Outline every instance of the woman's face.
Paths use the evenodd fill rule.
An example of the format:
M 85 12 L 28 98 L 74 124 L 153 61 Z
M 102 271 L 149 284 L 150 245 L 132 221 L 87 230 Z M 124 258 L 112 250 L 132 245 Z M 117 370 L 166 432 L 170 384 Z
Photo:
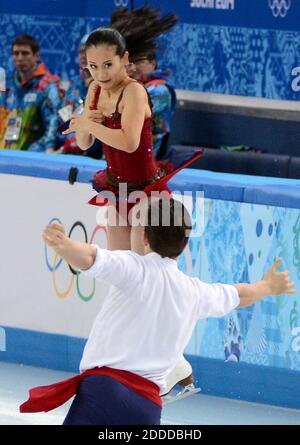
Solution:
M 94 80 L 98 83 L 100 87 L 107 90 L 112 89 L 124 79 L 127 75 L 125 65 L 128 64 L 128 54 L 126 51 L 123 58 L 116 54 L 116 46 L 101 45 L 93 46 L 87 49 L 86 53 L 87 57 L 87 65 Z

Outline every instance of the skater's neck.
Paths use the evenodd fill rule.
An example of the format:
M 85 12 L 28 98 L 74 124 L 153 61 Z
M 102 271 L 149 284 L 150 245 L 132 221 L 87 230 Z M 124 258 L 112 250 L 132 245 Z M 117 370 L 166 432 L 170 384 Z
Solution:
M 146 244 L 145 246 L 145 250 L 144 251 L 145 255 L 149 253 L 155 252 L 151 249 L 151 248 L 149 244 Z
M 157 253 L 159 256 L 159 253 L 154 251 L 155 250 L 152 250 L 149 244 L 146 244 L 145 247 L 144 254 L 146 255 L 150 253 Z M 178 260 L 178 257 L 174 258 L 167 257 L 169 258 L 176 261 Z

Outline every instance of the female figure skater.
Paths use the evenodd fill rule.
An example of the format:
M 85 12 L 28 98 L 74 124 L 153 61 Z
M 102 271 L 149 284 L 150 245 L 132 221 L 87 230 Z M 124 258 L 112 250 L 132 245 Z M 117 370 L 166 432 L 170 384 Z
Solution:
M 171 124 L 176 102 L 176 93 L 169 79 L 171 71 L 167 69 L 162 70 L 158 68 L 157 52 L 162 49 L 158 47 L 154 38 L 165 33 L 175 27 L 178 22 L 178 17 L 171 13 L 164 16 L 161 15 L 160 10 L 146 5 L 140 8 L 130 10 L 126 8 L 119 8 L 114 11 L 111 17 L 111 27 L 118 30 L 125 39 L 129 57 L 130 64 L 128 72 L 131 77 L 137 80 L 144 85 L 150 96 L 153 106 L 152 132 L 154 156 L 157 160 L 166 159 L 167 155 L 170 155 L 169 151 L 168 142 L 171 130 Z M 147 23 L 147 27 L 145 32 L 145 23 Z
M 125 183 L 127 187 L 127 193 L 143 191 L 146 196 L 150 196 L 152 191 L 171 193 L 166 182 L 181 169 L 200 157 L 203 152 L 198 152 L 188 161 L 176 169 L 166 162 L 156 162 L 153 153 L 151 125 L 152 115 L 151 102 L 145 88 L 135 80 L 128 77 L 127 68 L 129 61 L 129 56 L 124 38 L 117 30 L 110 28 L 100 28 L 92 33 L 85 43 L 88 67 L 94 80 L 90 86 L 83 115 L 79 117 L 74 116 L 71 121 L 69 129 L 63 133 L 67 134 L 75 130 L 78 146 L 85 151 L 98 139 L 102 142 L 103 149 L 107 163 L 107 169 L 97 172 L 93 180 L 93 186 L 99 192 L 99 196 L 93 198 L 90 203 L 96 205 L 106 205 L 108 201 L 103 199 L 101 192 L 106 191 L 112 192 L 117 199 L 115 203 L 110 201 L 107 209 L 108 217 L 107 227 L 108 249 L 113 250 L 132 250 L 139 254 L 144 255 L 144 246 L 140 232 L 144 230 L 141 224 L 132 224 L 130 212 L 136 202 L 126 202 L 127 208 L 122 212 L 122 198 L 124 204 L 124 196 L 119 194 L 119 185 Z M 193 391 L 193 381 L 191 365 L 182 357 L 178 367 L 172 371 L 170 389 L 179 381 L 185 387 L 189 387 Z M 154 46 L 150 37 L 145 45 Z
M 149 97 L 144 87 L 136 81 L 128 76 L 127 69 L 129 62 L 129 56 L 124 38 L 117 30 L 110 28 L 99 28 L 90 35 L 86 42 L 86 50 L 88 67 L 94 80 L 90 86 L 83 115 L 72 118 L 69 129 L 63 133 L 67 134 L 76 131 L 77 145 L 83 150 L 87 150 L 97 138 L 102 142 L 107 164 L 106 170 L 100 171 L 94 176 L 93 185 L 98 192 L 107 191 L 113 192 L 117 199 L 116 205 L 108 205 L 108 249 L 113 250 L 132 250 L 140 254 L 144 254 L 144 247 L 135 233 L 142 230 L 141 226 L 132 227 L 128 214 L 135 203 L 127 204 L 127 214 L 120 214 L 119 196 L 119 184 L 126 183 L 128 192 L 144 191 L 149 197 L 152 191 L 165 191 L 171 194 L 166 182 L 181 169 L 200 157 L 202 153 L 198 152 L 188 161 L 176 169 L 166 162 L 156 162 L 153 153 L 151 127 L 152 112 Z M 105 204 L 95 197 L 89 203 L 99 205 Z

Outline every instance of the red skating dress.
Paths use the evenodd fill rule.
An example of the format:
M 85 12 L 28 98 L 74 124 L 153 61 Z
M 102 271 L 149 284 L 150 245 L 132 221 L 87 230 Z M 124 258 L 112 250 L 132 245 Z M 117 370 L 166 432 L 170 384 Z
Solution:
M 88 204 L 100 206 L 114 204 L 108 199 L 102 198 L 107 195 L 103 192 L 107 191 L 112 192 L 116 198 L 116 205 L 119 209 L 119 200 L 125 198 L 120 196 L 119 191 L 119 183 L 126 183 L 128 192 L 125 201 L 131 192 L 142 191 L 149 197 L 153 191 L 161 192 L 165 191 L 171 196 L 171 192 L 166 183 L 179 171 L 201 157 L 203 153 L 201 150 L 197 150 L 191 158 L 175 169 L 171 163 L 155 160 L 153 152 L 151 125 L 152 117 L 145 119 L 141 134 L 139 147 L 131 153 L 116 149 L 103 143 L 103 150 L 107 164 L 107 169 L 98 171 L 95 175 L 92 182 L 94 188 L 99 194 L 92 198 Z M 105 118 L 103 125 L 112 129 L 121 129 L 121 115 L 118 109 L 121 100 L 123 96 L 124 88 L 118 99 L 115 112 Z M 101 88 L 96 86 L 93 100 L 89 109 L 97 109 Z M 127 203 L 127 214 L 135 204 Z

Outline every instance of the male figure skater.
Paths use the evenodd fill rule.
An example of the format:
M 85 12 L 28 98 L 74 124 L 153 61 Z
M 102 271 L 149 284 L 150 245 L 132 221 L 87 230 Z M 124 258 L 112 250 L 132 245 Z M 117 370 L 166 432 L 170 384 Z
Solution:
M 148 203 L 143 237 L 146 251 L 145 255 L 141 256 L 132 251 L 111 251 L 67 238 L 62 225 L 56 222 L 46 227 L 43 235 L 45 242 L 70 264 L 86 275 L 111 284 L 111 288 L 95 321 L 85 347 L 80 366 L 81 374 L 63 382 L 30 390 L 30 399 L 21 406 L 21 412 L 48 411 L 60 405 L 77 393 L 63 424 L 125 425 L 130 424 L 160 424 L 162 402 L 159 393 L 164 391 L 166 377 L 180 359 L 198 320 L 209 317 L 221 317 L 238 307 L 250 305 L 268 295 L 295 294 L 295 289 L 287 271 L 278 273 L 280 259 L 275 262 L 261 281 L 253 284 L 244 283 L 233 285 L 204 283 L 197 278 L 188 276 L 178 269 L 176 260 L 187 244 L 191 225 L 190 217 L 182 204 L 174 199 L 165 200 L 159 199 Z

